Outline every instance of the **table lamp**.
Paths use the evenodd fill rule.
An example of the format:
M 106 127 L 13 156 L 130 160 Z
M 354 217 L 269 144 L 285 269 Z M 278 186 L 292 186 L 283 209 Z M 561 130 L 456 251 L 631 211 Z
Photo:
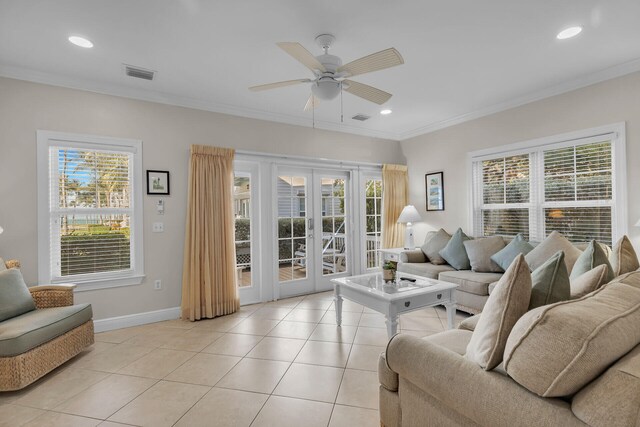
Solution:
M 398 223 L 406 224 L 405 239 L 405 249 L 414 249 L 415 247 L 413 231 L 412 227 L 412 223 L 421 221 L 421 217 L 416 208 L 412 205 L 406 205 L 403 209 L 398 219 Z

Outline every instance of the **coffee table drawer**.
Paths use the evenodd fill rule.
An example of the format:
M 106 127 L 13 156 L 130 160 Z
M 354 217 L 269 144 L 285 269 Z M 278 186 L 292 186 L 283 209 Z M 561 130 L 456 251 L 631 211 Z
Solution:
M 396 307 L 398 312 L 399 313 L 411 311 L 430 306 L 451 301 L 451 290 L 445 290 L 436 292 L 412 297 L 404 299 L 400 299 L 393 302 Z

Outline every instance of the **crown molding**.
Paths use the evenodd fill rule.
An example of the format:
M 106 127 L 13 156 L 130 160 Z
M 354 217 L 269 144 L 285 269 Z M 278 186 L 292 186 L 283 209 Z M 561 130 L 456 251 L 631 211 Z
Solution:
M 407 132 L 399 134 L 399 140 L 402 141 L 439 130 L 469 121 L 514 108 L 533 102 L 565 93 L 618 77 L 640 71 L 640 58 L 634 60 L 598 71 L 537 91 L 500 103 L 468 113 L 426 125 Z
M 295 116 L 273 113 L 260 110 L 207 101 L 156 91 L 134 88 L 123 87 L 115 84 L 100 83 L 83 79 L 72 78 L 57 74 L 38 71 L 31 69 L 0 64 L 0 76 L 20 80 L 49 85 L 138 100 L 213 112 L 223 114 L 299 126 L 308 127 L 314 127 L 311 120 Z M 316 129 L 346 133 L 369 137 L 399 141 L 399 133 L 368 129 L 350 125 L 316 120 L 315 125 Z

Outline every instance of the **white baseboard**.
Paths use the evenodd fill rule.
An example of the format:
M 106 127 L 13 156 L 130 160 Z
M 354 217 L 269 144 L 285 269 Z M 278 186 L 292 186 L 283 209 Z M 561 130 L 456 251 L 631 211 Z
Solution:
M 176 319 L 180 318 L 180 307 L 174 307 L 165 309 L 127 315 L 103 319 L 94 320 L 94 326 L 95 332 L 103 332 L 123 328 L 147 324 L 162 321 Z

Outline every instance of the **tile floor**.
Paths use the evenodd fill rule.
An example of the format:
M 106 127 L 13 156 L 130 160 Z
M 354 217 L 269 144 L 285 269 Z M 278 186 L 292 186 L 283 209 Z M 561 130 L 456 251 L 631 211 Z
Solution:
M 168 321 L 96 334 L 95 345 L 38 382 L 20 392 L 0 393 L 0 426 L 187 426 L 330 426 L 379 426 L 377 360 L 388 340 L 383 316 L 347 300 L 343 305 L 343 327 L 336 327 L 331 292 L 242 307 L 233 315 L 193 323 L 179 320 Z M 426 309 L 400 316 L 400 332 L 424 337 L 446 328 L 446 311 L 440 307 Z

